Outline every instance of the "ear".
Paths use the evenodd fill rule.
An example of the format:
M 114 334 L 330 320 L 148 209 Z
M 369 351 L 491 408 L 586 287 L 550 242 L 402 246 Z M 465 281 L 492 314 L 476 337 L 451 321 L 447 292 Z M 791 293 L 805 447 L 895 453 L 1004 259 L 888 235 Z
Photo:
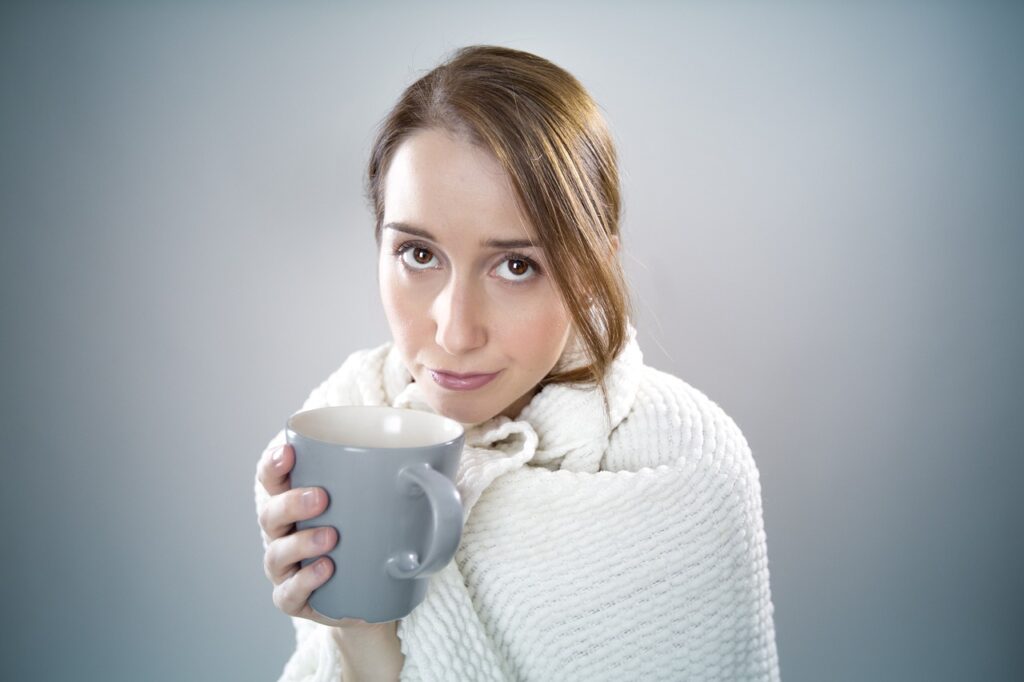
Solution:
M 610 239 L 613 245 L 615 252 L 618 253 L 620 245 L 618 235 L 610 235 Z

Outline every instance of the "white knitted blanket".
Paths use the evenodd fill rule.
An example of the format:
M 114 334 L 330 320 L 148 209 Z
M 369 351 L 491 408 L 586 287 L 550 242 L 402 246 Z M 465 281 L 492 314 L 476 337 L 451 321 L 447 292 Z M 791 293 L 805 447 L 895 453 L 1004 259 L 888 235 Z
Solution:
M 597 390 L 550 385 L 538 393 L 515 421 L 503 416 L 469 427 L 457 479 L 466 514 L 462 541 L 453 561 L 431 579 L 425 601 L 397 625 L 405 660 L 402 681 L 613 680 L 777 680 L 779 676 L 758 470 L 739 427 L 714 402 L 682 380 L 644 365 L 632 326 L 630 340 L 609 371 L 610 422 Z M 390 343 L 355 353 L 311 394 L 301 409 L 346 404 L 392 405 L 431 411 Z M 341 664 L 329 627 L 294 617 L 297 646 L 279 679 L 312 681 L 341 680 Z M 268 498 L 256 480 L 257 509 Z M 285 442 L 283 429 L 271 444 Z

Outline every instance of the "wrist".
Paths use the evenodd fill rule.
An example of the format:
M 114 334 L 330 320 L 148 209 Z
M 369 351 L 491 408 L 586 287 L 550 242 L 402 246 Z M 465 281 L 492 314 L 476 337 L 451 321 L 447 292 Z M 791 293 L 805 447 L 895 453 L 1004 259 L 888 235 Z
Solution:
M 334 638 L 342 647 L 357 644 L 361 645 L 385 639 L 389 635 L 397 636 L 397 621 L 381 623 L 360 623 L 356 625 L 332 626 L 331 631 Z
M 348 682 L 358 682 L 362 680 L 397 680 L 404 663 L 404 659 L 397 636 L 397 621 L 378 624 L 367 624 L 349 627 L 335 626 L 331 628 L 331 636 L 339 651 L 342 667 L 342 678 Z

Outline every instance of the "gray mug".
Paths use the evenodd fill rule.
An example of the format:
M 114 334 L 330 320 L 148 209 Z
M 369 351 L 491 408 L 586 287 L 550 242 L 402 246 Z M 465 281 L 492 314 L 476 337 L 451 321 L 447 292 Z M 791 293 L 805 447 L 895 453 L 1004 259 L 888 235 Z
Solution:
M 291 487 L 322 487 L 328 495 L 328 506 L 320 516 L 295 523 L 298 529 L 333 525 L 340 540 L 328 554 L 336 567 L 330 578 L 310 595 L 309 604 L 317 612 L 332 619 L 355 618 L 376 624 L 406 617 L 425 598 L 429 577 L 451 562 L 463 534 L 463 506 L 454 482 L 465 439 L 463 426 L 455 420 L 423 411 L 382 406 L 331 406 L 296 412 L 286 421 L 286 436 L 296 455 L 291 477 Z M 301 560 L 304 567 L 318 557 Z

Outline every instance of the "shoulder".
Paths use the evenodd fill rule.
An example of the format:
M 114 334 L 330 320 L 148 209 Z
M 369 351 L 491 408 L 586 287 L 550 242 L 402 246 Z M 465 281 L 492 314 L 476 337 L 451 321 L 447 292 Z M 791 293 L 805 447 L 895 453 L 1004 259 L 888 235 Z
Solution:
M 640 369 L 636 397 L 628 414 L 611 434 L 605 465 L 609 470 L 636 469 L 646 467 L 692 465 L 715 471 L 730 472 L 757 476 L 749 445 L 740 428 L 721 406 L 702 391 L 677 376 L 644 364 Z

